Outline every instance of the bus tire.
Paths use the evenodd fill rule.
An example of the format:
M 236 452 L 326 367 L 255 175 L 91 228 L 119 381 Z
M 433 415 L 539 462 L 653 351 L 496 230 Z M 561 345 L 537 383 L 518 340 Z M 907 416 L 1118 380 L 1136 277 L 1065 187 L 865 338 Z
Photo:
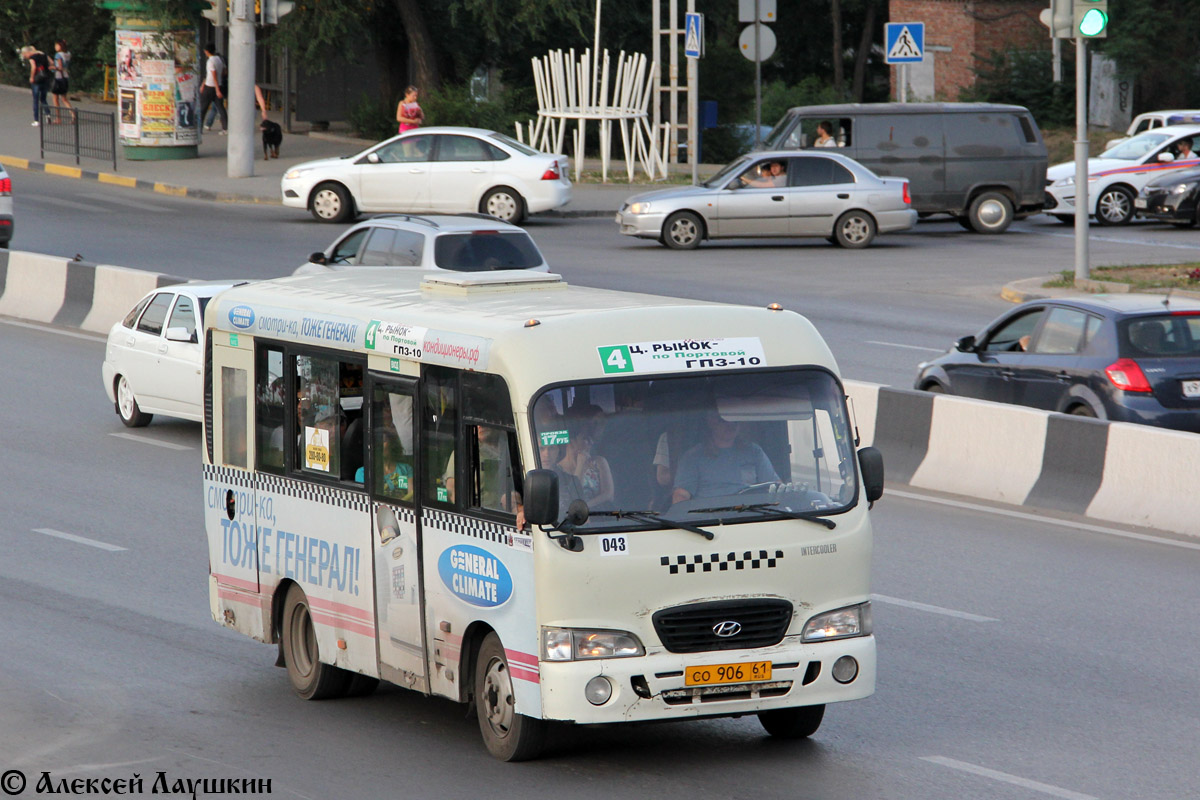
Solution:
M 281 626 L 282 651 L 289 679 L 295 692 L 302 698 L 308 700 L 318 700 L 343 696 L 349 687 L 351 676 L 345 670 L 320 662 L 317 640 L 307 599 L 302 589 L 297 585 L 292 585 L 287 592 Z
M 136 397 L 128 380 L 123 374 L 116 377 L 115 393 L 116 397 L 115 409 L 123 424 L 128 427 L 143 427 L 149 424 L 153 415 L 142 412 L 137 402 Z
M 774 737 L 789 739 L 801 739 L 810 737 L 819 729 L 825 709 L 823 705 L 786 708 L 758 712 L 758 718 L 767 733 Z
M 380 679 L 358 673 L 354 673 L 350 678 L 345 694 L 346 697 L 365 697 L 374 693 L 380 684 Z
M 477 716 L 482 736 L 489 752 L 499 760 L 512 762 L 536 758 L 542 750 L 545 742 L 546 722 L 515 713 L 515 701 L 511 677 L 505 651 L 497 634 L 491 631 L 483 641 L 475 661 L 474 698 Z

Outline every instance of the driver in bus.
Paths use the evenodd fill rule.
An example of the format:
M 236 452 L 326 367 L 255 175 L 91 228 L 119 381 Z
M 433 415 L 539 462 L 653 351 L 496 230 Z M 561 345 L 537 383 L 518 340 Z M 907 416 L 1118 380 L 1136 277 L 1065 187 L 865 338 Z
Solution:
M 780 479 L 760 445 L 740 437 L 740 423 L 724 420 L 716 410 L 710 410 L 704 415 L 708 433 L 706 441 L 688 450 L 681 458 L 676 473 L 671 502 L 678 503 L 694 498 L 733 495 L 754 484 L 779 482 Z

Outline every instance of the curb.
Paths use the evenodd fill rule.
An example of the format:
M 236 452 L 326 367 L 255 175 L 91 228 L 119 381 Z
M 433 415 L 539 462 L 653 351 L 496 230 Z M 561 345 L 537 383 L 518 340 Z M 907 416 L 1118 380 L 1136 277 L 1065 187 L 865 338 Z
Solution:
M 178 197 L 228 203 L 238 203 L 283 205 L 279 198 L 267 198 L 254 195 L 226 192 L 216 192 L 154 181 L 138 179 L 113 173 L 91 171 L 76 167 L 47 162 L 37 161 L 0 154 L 0 163 L 8 167 L 32 171 L 39 171 L 55 176 L 97 181 L 102 183 Z

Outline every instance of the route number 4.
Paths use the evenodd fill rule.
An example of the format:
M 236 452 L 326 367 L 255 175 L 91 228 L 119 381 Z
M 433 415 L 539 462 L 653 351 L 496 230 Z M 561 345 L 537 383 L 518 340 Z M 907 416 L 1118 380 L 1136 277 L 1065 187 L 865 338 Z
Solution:
M 635 371 L 628 345 L 599 347 L 598 349 L 605 374 L 620 373 L 629 373 Z

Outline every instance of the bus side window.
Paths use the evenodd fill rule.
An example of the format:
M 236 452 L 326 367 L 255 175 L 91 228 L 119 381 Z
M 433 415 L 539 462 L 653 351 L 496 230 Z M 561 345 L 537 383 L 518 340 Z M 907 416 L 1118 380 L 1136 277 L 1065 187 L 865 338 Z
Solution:
M 248 391 L 246 370 L 223 366 L 221 371 L 222 435 L 222 463 L 226 465 L 247 468 L 247 421 L 246 406 Z
M 410 504 L 413 499 L 415 464 L 413 460 L 412 428 L 413 424 L 413 406 L 412 397 L 405 393 L 388 391 L 385 387 L 376 387 L 373 398 L 373 479 L 373 489 L 376 494 L 393 502 Z M 361 468 L 356 480 L 362 482 Z
M 297 433 L 295 467 L 302 472 L 321 475 L 341 476 L 341 446 L 345 423 L 339 398 L 341 363 L 335 359 L 322 356 L 297 355 L 295 359 L 296 381 L 296 412 L 295 429 Z
M 422 428 L 422 496 L 426 502 L 441 504 L 456 504 L 456 470 L 455 451 L 458 413 L 457 374 L 455 370 L 442 367 L 426 366 L 423 371 L 424 383 L 424 416 Z
M 514 431 L 488 425 L 468 426 L 468 440 L 471 452 L 470 468 L 471 486 L 470 506 L 482 510 L 512 515 L 521 501 L 516 478 L 520 470 L 519 461 L 515 456 L 517 451 Z
M 284 376 L 284 355 L 282 350 L 273 348 L 260 348 L 257 354 L 256 373 L 256 435 L 258 466 L 261 470 L 280 473 L 284 470 L 284 451 L 286 407 L 285 401 L 286 387 Z

